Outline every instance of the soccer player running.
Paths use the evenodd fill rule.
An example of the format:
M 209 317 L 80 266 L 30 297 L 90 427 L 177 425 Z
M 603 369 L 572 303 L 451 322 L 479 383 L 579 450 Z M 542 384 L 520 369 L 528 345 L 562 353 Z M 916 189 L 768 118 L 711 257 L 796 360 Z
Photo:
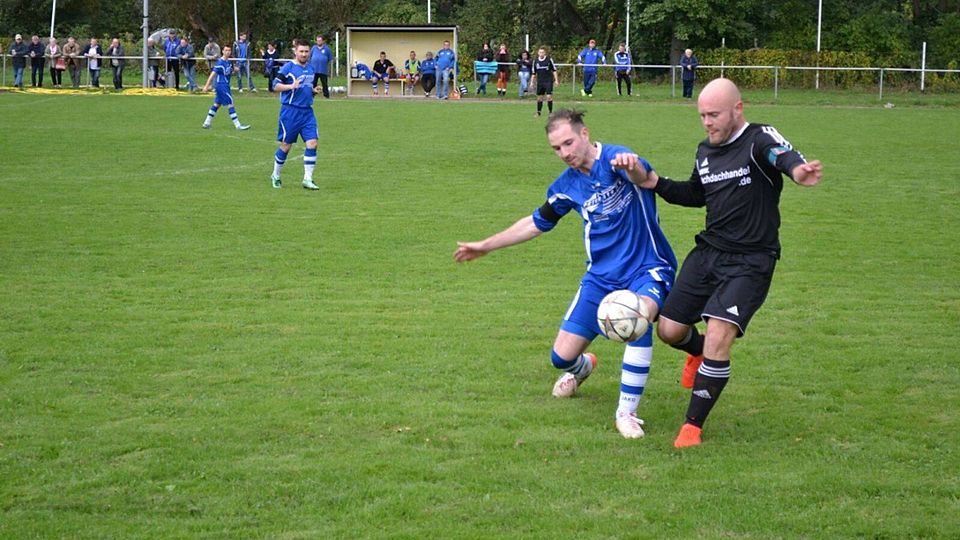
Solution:
M 551 352 L 552 365 L 564 372 L 555 383 L 552 393 L 557 398 L 571 398 L 596 367 L 596 355 L 585 352 L 594 338 L 601 334 L 596 315 L 600 301 L 613 290 L 628 289 L 637 293 L 648 309 L 650 322 L 655 320 L 674 278 L 677 259 L 659 226 L 654 193 L 641 187 L 653 170 L 650 164 L 627 147 L 592 143 L 581 112 L 562 109 L 550 115 L 546 126 L 547 138 L 555 153 L 569 166 L 548 188 L 544 204 L 506 229 L 481 241 L 459 242 L 453 258 L 458 262 L 470 261 L 495 250 L 525 242 L 553 229 L 561 218 L 572 211 L 582 217 L 588 262 L 586 271 L 561 324 Z M 622 363 L 620 396 L 615 418 L 615 427 L 626 439 L 643 437 L 642 420 L 636 416 L 637 406 L 645 386 L 652 358 L 652 323 L 646 334 L 626 346 Z
M 300 137 L 305 142 L 303 188 L 310 190 L 319 190 L 313 179 L 313 174 L 316 162 L 318 131 L 316 118 L 312 107 L 314 96 L 318 91 L 313 85 L 314 73 L 309 64 L 310 54 L 310 45 L 306 40 L 294 40 L 295 61 L 284 64 L 274 81 L 274 91 L 281 92 L 277 139 L 280 145 L 275 154 L 275 162 L 271 181 L 274 188 L 282 187 L 280 173 L 292 145 Z
M 202 126 L 205 130 L 211 128 L 213 119 L 221 106 L 227 106 L 230 117 L 236 129 L 241 130 L 247 130 L 251 126 L 240 124 L 233 102 L 230 85 L 230 77 L 237 69 L 229 60 L 232 50 L 231 46 L 223 46 L 221 53 L 221 57 L 214 66 L 206 83 L 202 89 L 204 93 L 209 92 L 212 82 L 216 81 L 214 86 L 215 92 L 214 102 L 210 109 Z
M 822 180 L 822 165 L 820 161 L 807 162 L 773 126 L 748 123 L 744 117 L 740 91 L 729 79 L 715 79 L 704 88 L 698 99 L 699 115 L 708 137 L 698 145 L 695 166 L 688 181 L 675 181 L 652 172 L 639 185 L 653 190 L 669 203 L 692 207 L 706 207 L 706 227 L 696 237 L 696 245 L 685 259 L 677 280 L 663 307 L 657 330 L 659 338 L 673 347 L 689 353 L 681 383 L 692 390 L 685 420 L 674 443 L 677 448 L 700 445 L 702 426 L 731 376 L 731 348 L 736 338 L 743 336 L 749 322 L 766 298 L 776 263 L 781 251 L 778 233 L 780 223 L 779 202 L 784 173 L 800 186 L 814 186 Z M 701 319 L 706 322 L 705 335 L 699 334 L 694 324 Z
M 538 117 L 541 116 L 544 98 L 546 99 L 549 113 L 553 113 L 553 99 L 552 94 L 554 85 L 559 85 L 558 79 L 557 70 L 552 58 L 548 56 L 544 47 L 538 48 L 538 57 L 533 61 L 531 80 L 531 84 L 535 84 L 537 99 L 537 111 L 534 116 Z

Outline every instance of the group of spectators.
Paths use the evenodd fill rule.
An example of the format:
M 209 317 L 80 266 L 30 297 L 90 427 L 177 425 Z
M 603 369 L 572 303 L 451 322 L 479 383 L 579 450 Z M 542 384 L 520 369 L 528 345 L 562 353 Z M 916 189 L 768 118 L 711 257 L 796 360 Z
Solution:
M 111 69 L 114 89 L 123 89 L 123 72 L 128 58 L 119 38 L 113 38 L 105 51 L 97 39 L 92 37 L 83 45 L 73 36 L 68 37 L 62 46 L 54 36 L 44 40 L 35 34 L 28 43 L 18 33 L 7 52 L 11 58 L 14 72 L 14 87 L 23 88 L 28 58 L 31 66 L 31 86 L 43 88 L 45 71 L 48 66 L 52 86 L 60 89 L 63 85 L 63 72 L 68 71 L 73 88 L 79 88 L 85 64 L 91 87 L 99 88 L 101 71 L 105 68 Z M 147 40 L 148 86 L 198 91 L 196 82 L 197 52 L 189 37 L 171 29 L 159 45 L 153 38 Z M 245 87 L 252 92 L 257 91 L 253 81 L 250 58 L 253 50 L 244 32 L 232 45 L 233 61 L 237 67 L 237 86 L 241 93 Z M 322 36 L 317 36 L 317 43 L 311 51 L 311 63 L 322 85 L 324 97 L 329 97 L 328 74 L 333 55 Z M 263 75 L 267 77 L 269 91 L 273 92 L 273 81 L 283 63 L 277 42 L 271 42 L 259 52 L 263 60 Z M 212 36 L 203 48 L 202 57 L 210 68 L 221 58 L 221 47 Z M 181 87 L 181 73 L 185 84 Z
M 67 43 L 61 46 L 56 37 L 50 37 L 45 44 L 38 35 L 33 35 L 29 44 L 25 43 L 21 35 L 17 34 L 8 52 L 11 57 L 14 71 L 14 87 L 23 88 L 27 60 L 29 57 L 31 68 L 31 83 L 33 87 L 43 87 L 44 69 L 48 62 L 51 81 L 54 88 L 61 88 L 63 72 L 68 70 L 73 88 L 79 88 L 83 60 L 87 62 L 91 86 L 99 87 L 100 71 L 106 66 L 112 70 L 114 87 L 118 89 L 122 88 L 122 74 L 125 64 L 125 52 L 118 38 L 113 38 L 109 47 L 104 51 L 96 38 L 91 38 L 87 44 L 82 47 L 73 36 L 68 37 Z
M 583 66 L 583 86 L 581 90 L 581 96 L 592 97 L 597 78 L 599 66 L 607 64 L 606 58 L 602 52 L 596 48 L 596 40 L 590 39 L 587 46 L 577 56 L 576 63 Z M 626 48 L 625 43 L 620 43 L 617 50 L 613 55 L 618 95 L 623 95 L 623 87 L 625 83 L 628 96 L 632 95 L 632 85 L 631 76 L 633 61 L 630 53 Z M 683 94 L 684 98 L 692 98 L 693 87 L 699 62 L 691 49 L 686 49 L 680 60 L 680 65 L 682 70 Z

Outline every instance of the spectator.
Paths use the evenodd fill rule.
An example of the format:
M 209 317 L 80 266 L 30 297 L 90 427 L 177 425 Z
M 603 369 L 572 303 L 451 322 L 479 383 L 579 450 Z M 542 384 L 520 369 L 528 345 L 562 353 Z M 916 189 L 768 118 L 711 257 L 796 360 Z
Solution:
M 488 63 L 494 61 L 495 55 L 488 41 L 484 41 L 481 49 L 476 58 L 477 62 Z M 490 75 L 490 73 L 482 69 L 482 67 L 478 66 L 477 73 L 479 77 L 479 84 L 476 92 L 478 96 L 482 92 L 486 96 L 486 88 Z
M 588 43 L 588 47 L 582 50 L 577 57 L 577 63 L 583 65 L 583 87 L 581 91 L 581 96 L 593 97 L 592 90 L 597 80 L 598 70 L 598 65 L 605 65 L 606 61 L 602 52 L 596 48 L 596 39 L 590 39 Z
M 250 56 L 250 45 L 247 41 L 247 37 L 246 33 L 240 33 L 238 40 L 235 44 L 232 51 L 237 60 L 236 64 L 238 68 L 237 75 L 238 91 L 243 93 L 243 77 L 246 76 L 250 92 L 256 92 L 250 73 L 250 66 L 249 62 Z
M 23 89 L 23 75 L 26 65 L 26 58 L 29 52 L 29 48 L 23 41 L 21 34 L 16 34 L 14 41 L 8 53 L 12 56 L 12 63 L 14 71 L 14 86 Z
M 420 79 L 420 61 L 417 59 L 415 51 L 410 51 L 410 55 L 404 64 L 404 70 L 406 82 L 410 89 L 410 95 L 413 95 L 415 90 L 415 86 Z
M 695 71 L 698 66 L 698 59 L 693 55 L 693 51 L 689 48 L 684 51 L 684 55 L 681 58 L 680 62 L 682 70 L 683 97 L 692 99 L 694 83 L 695 81 Z
M 318 80 L 321 85 L 324 98 L 329 98 L 329 88 L 328 83 L 329 65 L 333 58 L 332 51 L 325 41 L 324 36 L 318 35 L 316 38 L 316 44 L 311 48 L 310 59 L 310 65 L 314 73 L 313 87 L 316 88 Z
M 449 40 L 443 40 L 443 48 L 439 50 L 436 56 L 436 68 L 438 72 L 439 84 L 437 94 L 437 99 L 448 99 L 451 83 L 455 81 L 455 73 L 457 60 L 455 52 L 451 49 Z
M 372 70 L 372 75 L 371 82 L 374 95 L 378 95 L 378 82 L 383 80 L 384 90 L 384 95 L 389 97 L 389 86 L 390 78 L 394 70 L 394 65 L 390 60 L 386 58 L 386 53 L 382 50 L 379 55 L 379 59 L 375 61 Z
M 265 51 L 261 49 L 261 54 L 264 61 L 264 74 L 268 81 L 268 91 L 272 93 L 274 90 L 274 79 L 280 71 L 282 64 L 279 60 L 280 56 L 279 50 L 277 50 L 275 42 L 269 42 Z
M 89 44 L 83 51 L 83 56 L 87 58 L 88 65 L 88 69 L 90 76 L 90 85 L 95 88 L 99 88 L 99 81 L 103 52 L 96 38 L 91 38 Z
M 152 39 L 148 39 L 147 44 L 148 68 L 148 83 L 150 87 L 157 87 L 160 73 L 160 57 L 162 53 L 158 49 L 154 40 Z
M 173 89 L 179 89 L 180 85 L 180 66 L 177 54 L 177 50 L 179 46 L 179 41 L 175 30 L 170 30 L 167 38 L 164 43 L 164 52 L 167 64 L 166 75 L 166 80 L 168 88 L 171 83 L 174 83 Z
M 518 71 L 519 81 L 519 88 L 518 95 L 521 99 L 527 93 L 532 72 L 532 65 L 533 63 L 528 50 L 523 50 L 516 62 Z
M 419 66 L 420 74 L 420 80 L 424 93 L 424 97 L 428 98 L 436 83 L 436 62 L 435 62 L 432 51 L 427 51 L 425 54 L 425 59 L 421 61 Z
M 505 97 L 507 92 L 507 84 L 509 77 L 511 59 L 505 44 L 501 44 L 496 55 L 496 60 L 498 64 L 497 71 L 498 78 L 497 81 L 498 96 Z
M 54 88 L 61 88 L 62 84 L 62 74 L 66 67 L 65 61 L 63 57 L 63 49 L 59 46 L 56 37 L 51 37 L 44 53 L 50 60 L 50 72 L 52 83 Z
M 620 43 L 617 51 L 614 55 L 617 84 L 617 91 L 619 96 L 622 96 L 622 83 L 626 81 L 627 93 L 628 97 L 632 95 L 631 77 L 630 77 L 632 61 L 631 55 L 626 49 L 624 43 Z
M 63 54 L 66 63 L 66 67 L 69 72 L 73 88 L 79 88 L 80 82 L 80 73 L 82 52 L 79 44 L 73 36 L 69 36 L 66 44 L 63 48 Z
M 43 87 L 43 79 L 45 59 L 44 54 L 44 46 L 41 42 L 39 36 L 33 34 L 31 42 L 28 46 L 28 50 L 31 61 L 31 77 L 32 87 Z
M 220 56 L 220 47 L 216 42 L 214 37 L 210 36 L 207 43 L 204 48 L 203 54 L 207 62 L 208 68 L 212 70 L 213 67 L 216 63 Z
M 113 74 L 113 85 L 116 90 L 122 90 L 122 75 L 126 60 L 123 58 L 124 54 L 124 50 L 118 38 L 113 38 L 110 46 L 107 51 L 107 56 L 110 57 L 110 64 Z
M 195 65 L 196 67 L 195 50 L 193 46 L 185 36 L 181 38 L 177 51 L 177 56 L 184 74 L 187 80 L 187 87 L 188 91 L 193 92 L 197 90 L 195 78 Z

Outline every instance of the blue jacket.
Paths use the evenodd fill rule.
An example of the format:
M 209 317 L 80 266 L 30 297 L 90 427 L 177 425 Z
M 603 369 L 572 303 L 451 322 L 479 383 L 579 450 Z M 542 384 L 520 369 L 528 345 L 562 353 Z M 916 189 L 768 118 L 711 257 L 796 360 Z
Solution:
M 620 53 L 618 50 L 614 55 L 616 66 L 615 70 L 618 72 L 625 72 L 630 70 L 632 68 L 628 67 L 633 63 L 629 52 Z
M 589 64 L 606 64 L 605 58 L 602 52 L 598 48 L 590 49 L 589 47 L 582 50 L 577 57 L 577 63 L 585 65 L 584 72 L 596 72 L 598 68 L 594 65 Z
M 446 48 L 438 51 L 436 55 L 436 65 L 438 70 L 444 70 L 453 68 L 456 63 L 456 55 L 452 49 Z
M 232 53 L 237 62 L 237 65 L 242 66 L 246 64 L 246 59 L 249 58 L 250 46 L 249 42 L 242 42 L 237 41 L 234 44 Z
M 332 52 L 329 46 L 325 43 L 322 47 L 315 45 L 311 48 L 311 53 L 309 63 L 314 73 L 318 74 L 327 75 L 329 71 L 329 64 L 332 59 Z
M 432 59 L 425 59 L 420 61 L 420 71 L 421 75 L 425 75 L 429 74 L 436 75 L 436 64 L 435 60 L 431 58 Z
M 168 59 L 176 59 L 177 55 L 177 50 L 179 47 L 179 39 L 170 40 L 169 36 L 164 42 L 164 48 L 165 54 Z

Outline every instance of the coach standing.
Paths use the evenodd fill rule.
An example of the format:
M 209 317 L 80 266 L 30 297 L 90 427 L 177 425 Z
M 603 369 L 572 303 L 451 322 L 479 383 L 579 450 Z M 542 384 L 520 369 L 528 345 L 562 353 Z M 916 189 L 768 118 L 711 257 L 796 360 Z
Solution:
M 780 223 L 779 202 L 784 173 L 801 186 L 814 186 L 822 180 L 822 165 L 820 161 L 807 162 L 773 126 L 745 122 L 740 91 L 730 80 L 720 78 L 707 84 L 698 98 L 699 115 L 708 136 L 698 147 L 695 166 L 689 180 L 681 182 L 651 173 L 641 187 L 652 189 L 668 203 L 691 207 L 706 207 L 706 228 L 696 236 L 696 245 L 686 258 L 675 283 L 663 306 L 657 330 L 661 340 L 689 354 L 681 383 L 692 390 L 685 421 L 674 443 L 677 448 L 699 445 L 704 422 L 730 377 L 730 352 L 735 339 L 743 335 L 752 317 L 764 302 L 781 249 L 778 231 Z M 694 325 L 701 320 L 706 321 L 706 335 L 700 335 Z

